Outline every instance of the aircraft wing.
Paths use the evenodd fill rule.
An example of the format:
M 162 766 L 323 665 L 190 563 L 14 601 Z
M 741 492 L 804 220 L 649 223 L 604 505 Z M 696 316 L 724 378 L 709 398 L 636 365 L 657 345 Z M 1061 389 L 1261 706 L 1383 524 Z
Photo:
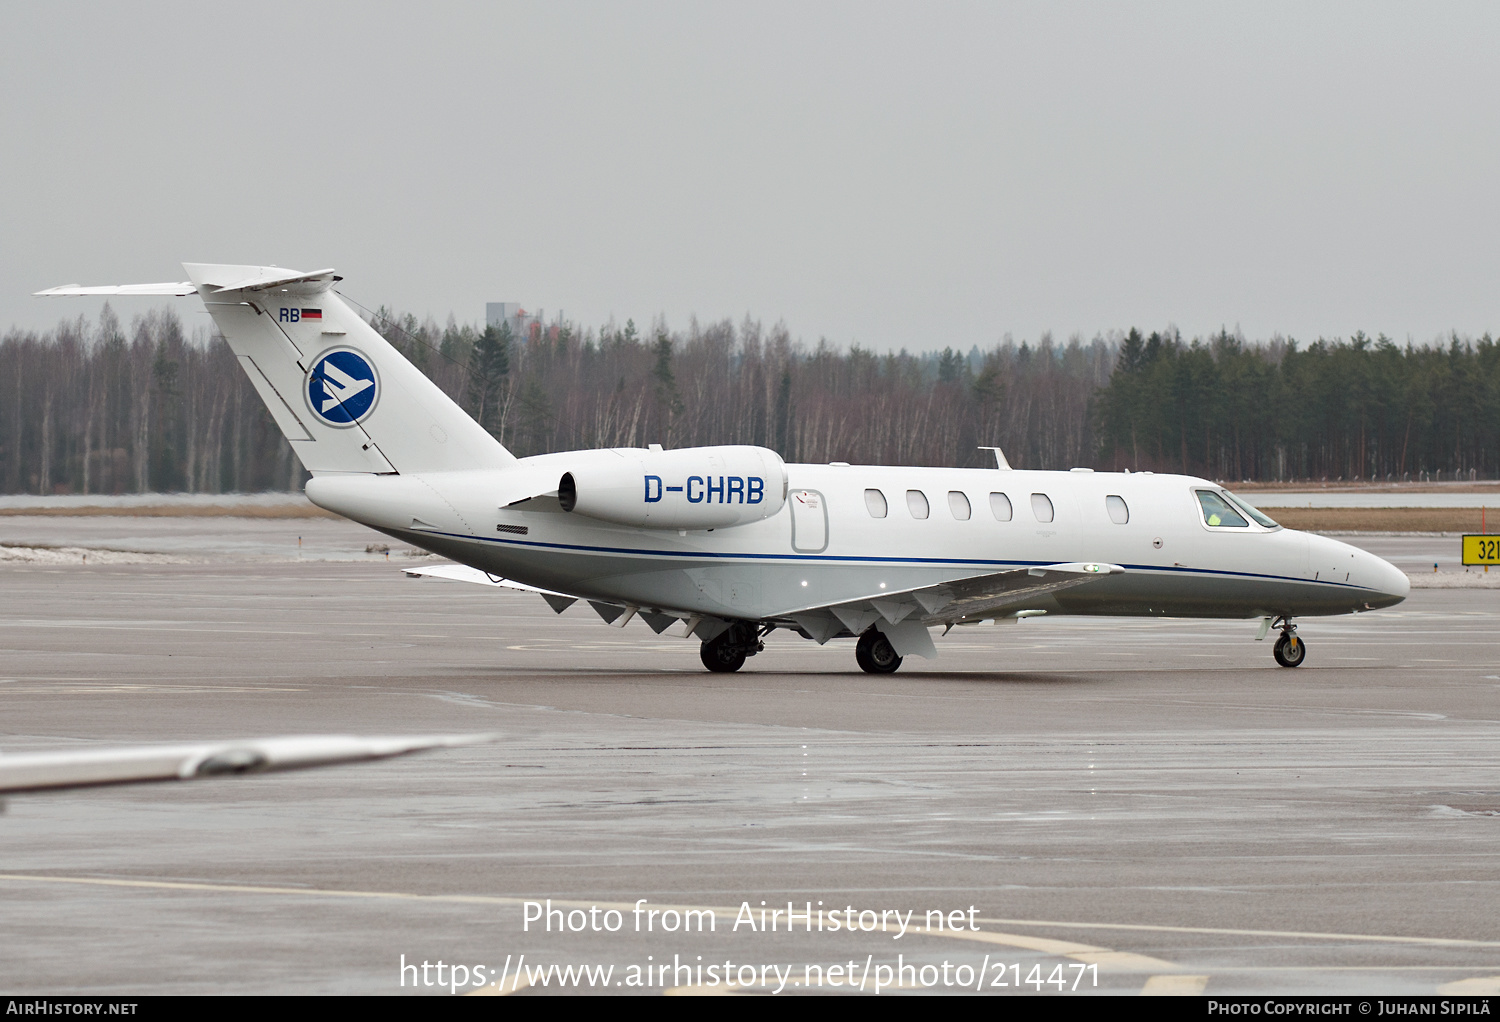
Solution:
M 493 741 L 498 736 L 489 734 L 368 737 L 333 735 L 284 737 L 186 744 L 133 746 L 0 755 L 0 794 L 130 783 L 193 779 L 210 776 L 290 770 L 393 757 L 419 751 Z
M 532 586 L 465 565 L 455 563 L 416 568 L 403 568 L 403 573 L 411 578 L 430 577 L 469 582 L 483 585 L 506 588 L 541 595 L 556 612 L 560 613 L 573 603 L 577 601 L 578 597 Z
M 817 641 L 823 642 L 845 628 L 856 636 L 880 620 L 892 627 L 908 620 L 926 625 L 979 619 L 990 616 L 1005 616 L 1006 610 L 1040 597 L 1125 572 L 1122 566 L 1109 564 L 1073 562 L 1029 567 L 975 576 L 901 591 L 882 591 L 862 598 L 799 610 L 787 615 Z
M 644 610 L 639 606 L 627 603 L 587 598 L 587 602 L 605 623 L 621 629 L 638 615 L 658 634 L 679 621 L 686 621 L 685 636 L 696 634 L 701 638 L 720 632 L 727 626 L 725 622 L 684 611 L 664 612 L 657 610 Z M 462 564 L 444 564 L 427 567 L 401 569 L 411 578 L 430 577 L 462 581 L 538 594 L 559 615 L 582 597 L 528 585 Z
M 877 622 L 903 655 L 907 649 L 935 656 L 927 628 L 931 625 L 1006 616 L 1006 610 L 1043 596 L 1124 572 L 1124 567 L 1110 564 L 1073 562 L 1014 569 L 898 591 L 882 591 L 840 603 L 810 606 L 774 615 L 783 622 L 790 621 L 820 644 L 845 631 L 857 636 Z M 686 619 L 685 635 L 707 639 L 728 626 L 722 620 L 684 612 L 644 611 L 636 606 L 589 599 L 589 604 L 607 624 L 621 628 L 638 614 L 658 635 L 677 621 Z M 559 614 L 578 600 L 578 596 L 534 587 L 458 563 L 402 569 L 408 577 L 435 577 L 537 593 Z

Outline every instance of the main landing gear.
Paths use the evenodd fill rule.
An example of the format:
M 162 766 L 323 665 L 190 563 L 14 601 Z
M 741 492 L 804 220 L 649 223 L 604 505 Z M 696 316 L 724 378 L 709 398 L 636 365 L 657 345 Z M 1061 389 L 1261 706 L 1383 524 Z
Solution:
M 903 658 L 898 655 L 885 635 L 873 628 L 860 635 L 856 648 L 856 661 L 863 671 L 874 674 L 887 674 L 895 672 L 901 665 Z
M 733 622 L 728 629 L 713 638 L 703 642 L 700 651 L 700 658 L 703 664 L 712 673 L 731 673 L 739 670 L 748 658 L 764 650 L 763 636 L 771 630 L 769 626 L 763 631 L 758 630 L 756 624 L 749 622 Z
M 1280 618 L 1281 634 L 1274 646 L 1273 657 L 1280 666 L 1289 668 L 1301 666 L 1306 656 L 1306 643 L 1296 634 L 1296 627 L 1289 618 Z

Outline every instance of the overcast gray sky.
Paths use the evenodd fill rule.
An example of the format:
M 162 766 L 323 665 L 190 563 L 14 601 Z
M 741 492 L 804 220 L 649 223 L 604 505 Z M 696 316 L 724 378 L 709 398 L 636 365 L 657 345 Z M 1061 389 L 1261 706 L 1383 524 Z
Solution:
M 594 326 L 609 317 L 785 320 L 796 336 L 884 348 L 991 345 L 1007 330 L 1019 338 L 1175 323 L 1188 335 L 1239 325 L 1247 335 L 1344 336 L 1357 329 L 1424 341 L 1445 330 L 1500 331 L 1500 4 L 1050 3 L 563 3 L 540 3 L 7 3 L 0 7 L 0 326 L 42 327 L 95 306 L 27 295 L 52 284 L 179 280 L 181 260 L 339 268 L 350 297 L 444 319 L 481 320 L 484 301 L 515 300 Z

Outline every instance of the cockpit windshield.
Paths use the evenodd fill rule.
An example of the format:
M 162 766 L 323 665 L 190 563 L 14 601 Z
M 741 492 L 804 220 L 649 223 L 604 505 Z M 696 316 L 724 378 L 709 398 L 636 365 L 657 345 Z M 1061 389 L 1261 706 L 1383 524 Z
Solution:
M 1220 493 L 1207 490 L 1197 490 L 1196 494 L 1202 508 L 1205 523 L 1211 527 L 1220 528 L 1249 528 L 1249 523 Z
M 1279 524 L 1243 499 L 1225 490 L 1223 495 L 1237 508 L 1263 527 L 1270 529 L 1280 528 Z
M 1202 508 L 1205 524 L 1215 528 L 1248 528 L 1250 519 L 1265 528 L 1274 529 L 1281 527 L 1277 523 L 1250 505 L 1225 491 L 1197 490 L 1196 495 Z

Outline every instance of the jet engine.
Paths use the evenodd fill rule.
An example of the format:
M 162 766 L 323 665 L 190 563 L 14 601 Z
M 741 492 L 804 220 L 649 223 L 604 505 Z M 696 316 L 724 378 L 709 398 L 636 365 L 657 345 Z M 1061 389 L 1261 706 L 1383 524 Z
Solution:
M 706 529 L 728 527 L 762 520 L 778 513 L 786 502 L 788 479 L 784 462 L 774 451 L 754 446 L 719 446 L 670 450 L 630 448 L 579 452 L 561 457 L 567 467 L 558 486 L 558 500 L 565 511 L 628 526 L 667 529 Z

